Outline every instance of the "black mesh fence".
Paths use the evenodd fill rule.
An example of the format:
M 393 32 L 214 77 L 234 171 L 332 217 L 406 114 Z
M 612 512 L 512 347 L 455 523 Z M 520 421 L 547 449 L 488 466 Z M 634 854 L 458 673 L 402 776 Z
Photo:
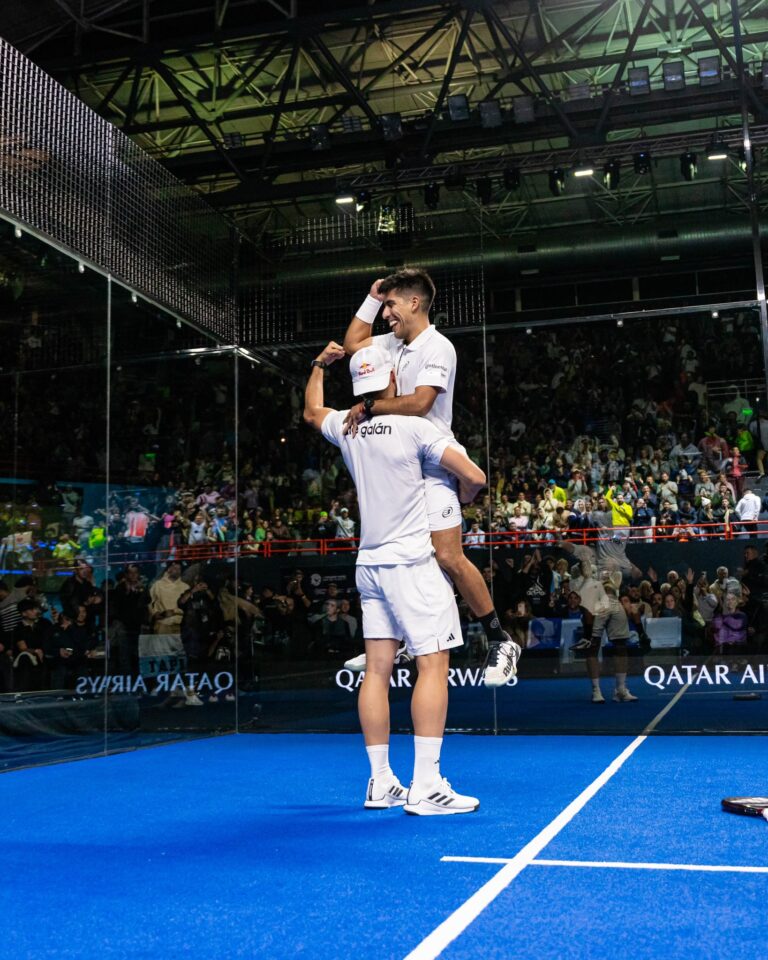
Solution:
M 409 204 L 385 205 L 365 213 L 306 219 L 299 227 L 248 252 L 241 266 L 240 336 L 242 344 L 295 344 L 339 338 L 375 278 L 384 277 L 404 263 L 426 267 L 435 281 L 437 294 L 431 318 L 439 327 L 478 327 L 485 321 L 485 295 L 482 258 L 482 238 L 478 232 L 476 257 L 451 251 L 439 218 L 414 214 Z
M 221 340 L 232 342 L 235 332 L 234 268 L 236 236 L 229 223 L 137 146 L 4 41 L 0 40 L 0 208 L 24 225 L 40 232 L 76 255 L 82 256 L 141 294 L 186 317 Z

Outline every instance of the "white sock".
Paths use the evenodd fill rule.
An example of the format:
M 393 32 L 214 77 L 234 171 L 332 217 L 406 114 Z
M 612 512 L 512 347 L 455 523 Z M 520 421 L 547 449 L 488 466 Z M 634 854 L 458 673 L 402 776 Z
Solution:
M 599 678 L 594 678 L 590 681 L 592 682 L 592 687 L 594 692 L 600 692 L 600 682 Z
M 626 673 L 615 673 L 616 691 L 623 691 L 626 687 Z
M 413 780 L 414 785 L 420 787 L 426 787 L 430 786 L 440 779 L 440 770 L 439 766 L 442 738 L 422 737 L 414 736 L 414 744 L 415 758 Z
M 375 778 L 385 776 L 392 772 L 390 767 L 388 754 L 389 748 L 388 744 L 366 746 L 366 750 L 370 762 L 371 772 L 371 776 Z

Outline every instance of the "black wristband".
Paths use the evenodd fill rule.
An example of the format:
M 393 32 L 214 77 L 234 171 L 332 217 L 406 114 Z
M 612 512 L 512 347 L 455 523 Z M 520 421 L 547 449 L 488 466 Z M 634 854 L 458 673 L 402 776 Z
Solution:
M 311 362 L 311 367 L 318 367 L 322 369 L 326 369 L 326 364 L 322 361 L 314 358 Z
M 363 404 L 363 409 L 367 417 L 373 416 L 372 406 L 375 402 L 375 398 L 368 397 L 364 399 Z

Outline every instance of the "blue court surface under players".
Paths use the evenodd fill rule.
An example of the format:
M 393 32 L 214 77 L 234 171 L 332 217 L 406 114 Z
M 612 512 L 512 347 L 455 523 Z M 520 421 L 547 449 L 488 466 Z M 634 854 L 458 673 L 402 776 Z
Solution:
M 720 812 L 721 796 L 763 793 L 768 787 L 768 761 L 762 737 L 450 736 L 443 747 L 443 770 L 457 788 L 481 797 L 481 809 L 473 815 L 421 818 L 394 811 L 364 811 L 362 802 L 368 771 L 359 735 L 224 735 L 66 764 L 2 774 L 0 915 L 4 917 L 3 953 L 10 958 L 289 958 L 537 958 L 764 958 L 768 949 L 768 823 Z M 392 743 L 392 764 L 403 780 L 410 776 L 412 740 L 400 735 Z

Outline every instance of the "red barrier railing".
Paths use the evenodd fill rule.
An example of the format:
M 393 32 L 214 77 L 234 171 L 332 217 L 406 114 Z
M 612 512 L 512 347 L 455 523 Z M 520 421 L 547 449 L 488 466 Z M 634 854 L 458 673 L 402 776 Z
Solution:
M 768 521 L 741 522 L 733 521 L 726 523 L 656 525 L 644 527 L 585 528 L 576 530 L 545 528 L 538 530 L 506 531 L 483 534 L 483 542 L 475 544 L 464 543 L 464 549 L 481 551 L 499 547 L 523 548 L 541 546 L 555 546 L 561 542 L 588 545 L 607 539 L 619 539 L 629 543 L 652 543 L 664 541 L 681 541 L 768 536 Z M 188 563 L 216 560 L 228 561 L 253 557 L 324 556 L 357 553 L 359 539 L 301 539 L 225 542 L 174 546 L 160 551 L 110 550 L 108 556 L 103 551 L 94 555 L 84 551 L 97 564 L 108 560 L 109 565 L 119 566 L 129 563 L 178 561 Z M 70 574 L 76 560 L 66 563 L 37 556 L 32 563 L 32 572 L 42 576 Z M 24 570 L 6 571 L 0 573 L 29 572 Z

